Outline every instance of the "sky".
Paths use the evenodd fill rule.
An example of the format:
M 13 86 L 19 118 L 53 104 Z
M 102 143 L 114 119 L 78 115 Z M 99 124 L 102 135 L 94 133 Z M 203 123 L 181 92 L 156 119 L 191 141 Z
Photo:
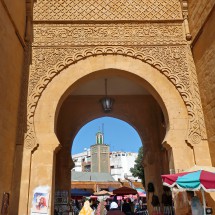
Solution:
M 99 130 L 100 131 L 102 132 L 102 128 L 103 126 L 104 136 L 104 143 L 110 145 L 110 151 L 118 151 L 133 152 L 137 152 L 141 145 L 141 140 L 138 134 L 134 128 L 127 123 L 121 120 L 115 119 L 117 118 L 107 117 L 103 117 L 94 120 L 88 123 L 81 128 L 77 134 L 74 140 L 72 150 L 72 154 L 75 154 L 83 152 L 85 150 L 90 148 L 90 146 L 96 143 L 96 134 Z

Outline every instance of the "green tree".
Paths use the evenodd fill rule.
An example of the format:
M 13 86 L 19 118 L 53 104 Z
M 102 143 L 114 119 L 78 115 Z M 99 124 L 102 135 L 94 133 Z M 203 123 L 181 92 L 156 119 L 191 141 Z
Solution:
M 145 186 L 145 182 L 144 169 L 142 165 L 143 157 L 143 146 L 141 146 L 138 151 L 138 155 L 135 161 L 135 164 L 133 168 L 130 168 L 130 170 L 133 176 L 136 177 L 140 178 L 142 182 L 143 186 Z

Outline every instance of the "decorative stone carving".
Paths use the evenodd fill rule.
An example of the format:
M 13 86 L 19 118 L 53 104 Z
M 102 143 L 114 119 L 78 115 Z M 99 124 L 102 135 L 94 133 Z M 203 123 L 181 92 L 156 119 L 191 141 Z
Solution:
M 178 0 L 113 0 L 72 0 L 38 0 L 34 4 L 34 21 L 48 20 L 52 21 L 61 20 L 98 20 L 140 20 L 138 21 L 147 20 L 173 20 L 182 19 L 180 1 Z
M 192 37 L 191 36 L 189 28 L 188 17 L 188 4 L 187 0 L 181 0 L 182 11 L 184 22 L 184 26 L 186 37 L 187 40 L 191 40 Z
M 200 139 L 207 139 L 206 129 L 205 124 L 202 106 L 201 103 L 199 90 L 197 77 L 196 72 L 195 64 L 193 58 L 191 51 L 189 46 L 187 46 L 187 52 L 186 50 L 187 57 L 187 61 L 188 69 L 190 77 L 190 93 L 192 96 L 192 98 L 190 98 L 190 103 L 193 102 L 192 107 L 193 105 L 193 109 L 196 114 L 193 116 L 194 115 L 189 116 L 191 117 L 190 122 L 190 127 L 192 127 L 192 129 L 190 129 L 190 133 L 189 134 L 191 140 L 192 138 L 194 139 L 190 142 L 193 143 L 198 143 L 202 140 Z M 189 107 L 189 105 L 186 106 Z
M 198 143 L 202 138 L 202 137 L 199 125 L 199 118 L 197 115 L 196 109 L 199 105 L 198 97 L 198 93 L 195 93 L 192 97 L 191 82 L 195 83 L 195 68 L 188 68 L 186 56 L 187 56 L 187 46 L 160 46 L 156 47 L 134 47 L 137 49 L 125 47 L 92 47 L 81 50 L 81 48 L 76 52 L 71 53 L 74 49 L 65 48 L 57 49 L 45 49 L 52 53 L 56 50 L 62 50 L 58 53 L 64 53 L 64 57 L 59 62 L 59 58 L 54 59 L 52 54 L 52 63 L 57 63 L 46 71 L 37 75 L 40 78 L 29 95 L 28 108 L 28 134 L 26 135 L 28 146 L 34 146 L 36 143 L 34 135 L 33 120 L 34 113 L 39 99 L 43 91 L 51 80 L 66 67 L 84 58 L 92 56 L 101 55 L 115 54 L 128 56 L 148 63 L 159 70 L 161 72 L 173 83 L 178 90 L 187 106 L 190 119 L 190 124 L 189 137 L 192 144 Z M 50 60 L 46 60 L 49 54 L 45 53 L 46 59 L 42 57 L 40 58 L 49 64 Z M 41 49 L 36 49 L 38 54 L 41 53 Z M 196 92 L 196 87 L 193 88 Z
M 45 75 L 48 69 L 55 67 L 55 64 L 64 60 L 65 56 L 72 55 L 83 51 L 84 47 L 72 47 L 68 48 L 64 47 L 55 48 L 57 47 L 47 48 L 43 48 L 39 47 L 41 48 L 34 48 L 32 51 L 32 55 L 33 61 L 31 67 L 31 71 L 29 79 L 29 87 L 28 91 L 30 95 L 31 94 L 33 89 L 34 89 L 40 78 Z
M 173 83 L 183 99 L 187 107 L 190 119 L 189 132 L 188 136 L 191 144 L 197 143 L 206 137 L 204 123 L 195 71 L 195 68 L 190 50 L 185 39 L 190 39 L 189 29 L 187 27 L 187 0 L 177 1 L 179 0 L 108 0 L 76 0 L 72 1 L 68 0 L 38 0 L 34 5 L 34 38 L 32 54 L 33 61 L 30 70 L 28 92 L 28 131 L 25 137 L 25 147 L 30 148 L 34 147 L 36 143 L 33 122 L 34 113 L 39 99 L 43 91 L 52 79 L 66 67 L 82 59 L 90 56 L 119 54 L 134 58 L 150 64 L 161 72 Z
M 186 44 L 184 38 L 182 24 L 180 23 L 176 23 L 166 24 L 162 23 L 140 24 L 131 24 L 125 23 L 121 24 L 104 24 L 50 24 L 34 24 L 34 41 L 33 46 L 69 46 L 92 45 L 96 46 L 103 45 L 139 45 L 180 44 Z

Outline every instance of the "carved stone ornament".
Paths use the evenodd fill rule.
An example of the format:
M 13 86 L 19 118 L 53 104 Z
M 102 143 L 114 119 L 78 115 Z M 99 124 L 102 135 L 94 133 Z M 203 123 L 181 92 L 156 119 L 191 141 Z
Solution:
M 201 140 L 206 138 L 206 133 L 200 99 L 195 67 L 189 45 L 185 39 L 189 39 L 189 32 L 187 14 L 187 0 L 97 0 L 38 0 L 34 3 L 33 18 L 34 39 L 32 46 L 32 63 L 30 67 L 28 91 L 27 114 L 27 131 L 25 134 L 25 147 L 32 150 L 37 144 L 34 128 L 34 114 L 39 100 L 44 90 L 54 77 L 67 67 L 79 61 L 88 57 L 100 55 L 121 55 L 137 59 L 149 64 L 157 69 L 169 79 L 174 85 L 180 94 L 187 108 L 189 117 L 189 126 L 188 141 L 192 144 L 199 143 Z
M 141 24 L 129 23 L 111 24 L 106 23 L 104 24 L 51 24 L 34 24 L 34 39 L 33 46 L 83 46 L 83 45 L 87 46 L 92 45 L 96 46 L 105 45 L 107 46 L 112 45 L 131 45 L 140 46 L 144 45 L 175 44 L 186 44 L 183 33 L 183 28 L 182 23 L 159 23 Z
M 180 0 L 115 0 L 52 0 L 37 0 L 34 4 L 34 20 L 37 21 L 50 20 L 48 21 L 65 20 L 77 21 L 82 20 L 98 20 L 96 21 L 105 20 L 141 20 L 175 20 L 182 19 Z
M 53 65 L 50 69 L 50 65 L 46 71 L 43 70 L 43 74 L 37 75 L 40 79 L 36 81 L 34 86 L 28 98 L 28 113 L 27 117 L 28 123 L 28 130 L 26 136 L 25 147 L 31 149 L 36 146 L 36 137 L 35 137 L 33 121 L 35 110 L 40 97 L 42 93 L 51 80 L 68 66 L 88 57 L 99 55 L 121 55 L 137 59 L 147 63 L 159 70 L 163 74 L 173 83 L 181 95 L 187 107 L 190 119 L 188 139 L 192 144 L 198 143 L 205 138 L 205 128 L 203 116 L 201 110 L 201 106 L 198 89 L 198 85 L 195 72 L 195 68 L 190 51 L 190 47 L 186 46 L 143 47 L 111 47 L 105 46 L 107 47 L 94 47 L 86 48 L 86 47 L 78 49 L 76 47 L 77 52 L 73 52 L 76 49 L 64 48 L 43 49 L 43 54 L 41 49 L 33 49 L 38 54 L 32 58 L 38 60 L 38 56 L 42 53 L 46 58 L 47 63 L 51 62 L 47 58 L 51 54 L 51 60 L 57 64 Z M 61 60 L 59 60 L 59 56 L 55 59 L 53 54 L 55 49 L 59 51 L 58 55 L 61 55 Z M 32 65 L 31 72 L 33 74 L 34 72 L 34 65 Z M 42 63 L 43 68 L 46 68 Z M 63 57 L 61 53 L 64 53 Z M 33 75 L 30 78 L 33 79 Z

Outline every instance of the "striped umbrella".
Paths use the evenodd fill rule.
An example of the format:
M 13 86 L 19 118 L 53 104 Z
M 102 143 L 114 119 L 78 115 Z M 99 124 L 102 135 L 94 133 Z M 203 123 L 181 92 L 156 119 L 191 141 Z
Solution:
M 163 185 L 170 187 L 172 187 L 176 186 L 181 190 L 187 190 L 194 191 L 201 190 L 203 198 L 204 212 L 205 215 L 205 209 L 206 205 L 205 204 L 205 200 L 204 191 L 209 192 L 215 192 L 215 173 L 203 170 L 198 170 L 200 171 L 188 172 L 180 173 L 176 174 L 164 175 L 161 176 L 163 181 Z
M 146 193 L 145 190 L 144 190 L 140 188 L 136 188 L 137 191 L 139 196 L 142 197 L 146 197 Z
M 215 192 L 215 173 L 210 172 L 202 170 L 198 170 L 200 171 L 188 172 L 180 173 L 176 174 L 166 175 L 162 175 L 163 185 L 170 187 L 172 187 L 177 186 L 179 189 L 184 190 L 190 190 L 194 191 L 202 189 L 207 192 Z

